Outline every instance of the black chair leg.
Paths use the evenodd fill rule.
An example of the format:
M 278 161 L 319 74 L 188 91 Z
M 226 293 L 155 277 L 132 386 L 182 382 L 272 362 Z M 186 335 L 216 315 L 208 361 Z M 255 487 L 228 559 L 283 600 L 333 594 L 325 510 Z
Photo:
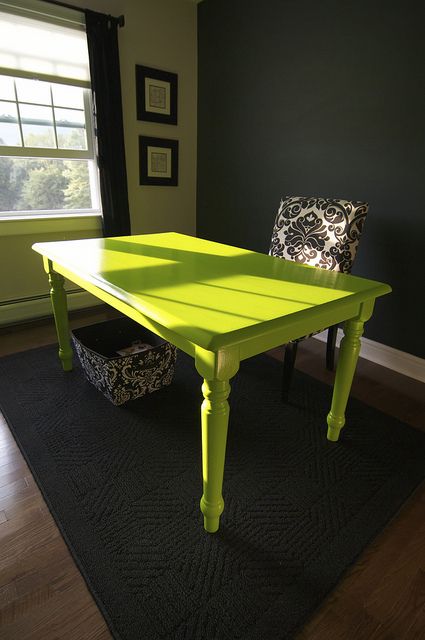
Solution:
M 298 342 L 290 342 L 284 346 L 283 374 L 282 381 L 282 401 L 286 403 L 288 400 L 289 393 L 296 357 Z
M 329 371 L 333 371 L 334 369 L 336 340 L 337 336 L 338 325 L 334 325 L 328 328 L 327 342 L 326 355 L 326 367 Z

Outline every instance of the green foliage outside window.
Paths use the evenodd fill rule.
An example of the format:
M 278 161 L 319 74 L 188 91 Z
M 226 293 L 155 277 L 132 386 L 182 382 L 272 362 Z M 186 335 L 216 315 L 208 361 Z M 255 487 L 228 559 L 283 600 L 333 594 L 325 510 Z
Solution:
M 87 209 L 92 207 L 88 166 L 88 162 L 84 160 L 68 160 L 31 158 L 16 158 L 0 157 L 0 211 L 7 211 L 11 212 L 37 210 L 66 210 Z M 33 134 L 34 139 L 30 142 L 38 147 L 43 143 L 42 136 Z M 75 136 L 79 135 L 78 131 Z
M 0 159 L 0 211 L 59 210 L 87 209 L 92 207 L 87 161 L 58 160 L 9 158 L 4 157 Z

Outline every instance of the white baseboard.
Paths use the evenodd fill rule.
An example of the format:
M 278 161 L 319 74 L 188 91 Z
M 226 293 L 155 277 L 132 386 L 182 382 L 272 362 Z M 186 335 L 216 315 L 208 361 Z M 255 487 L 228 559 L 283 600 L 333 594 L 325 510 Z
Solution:
M 0 304 L 0 326 L 22 322 L 52 315 L 52 310 L 50 298 L 47 294 L 46 296 L 39 296 L 19 301 L 12 301 L 9 303 L 4 303 Z M 101 300 L 84 291 L 68 292 L 67 297 L 68 311 L 77 310 L 92 307 L 99 304 L 103 304 Z
M 425 383 L 425 360 L 413 355 L 363 337 L 361 340 L 361 347 L 360 356 L 375 363 L 412 378 Z M 326 342 L 327 338 L 327 330 L 313 337 L 317 339 Z M 342 330 L 338 328 L 337 343 L 338 348 L 343 335 Z

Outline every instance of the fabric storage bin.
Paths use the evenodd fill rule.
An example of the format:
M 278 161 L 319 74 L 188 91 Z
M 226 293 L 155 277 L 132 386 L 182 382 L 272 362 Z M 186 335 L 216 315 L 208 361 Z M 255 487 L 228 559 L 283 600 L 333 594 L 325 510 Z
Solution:
M 71 334 L 74 346 L 86 376 L 90 382 L 114 404 L 118 405 L 153 392 L 171 383 L 173 377 L 177 351 L 176 347 L 156 335 L 129 318 L 124 317 L 76 329 Z

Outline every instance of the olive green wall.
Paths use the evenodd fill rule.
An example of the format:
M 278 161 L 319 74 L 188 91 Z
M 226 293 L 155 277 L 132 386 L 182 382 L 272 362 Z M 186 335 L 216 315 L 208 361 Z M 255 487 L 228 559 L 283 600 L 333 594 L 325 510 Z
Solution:
M 125 140 L 130 212 L 133 233 L 147 233 L 165 231 L 177 231 L 195 235 L 196 225 L 196 139 L 197 115 L 197 5 L 188 0 L 74 0 L 74 5 L 114 15 L 125 14 L 125 27 L 119 30 L 119 39 Z M 43 271 L 41 259 L 30 249 L 33 242 L 84 237 L 95 237 L 102 234 L 99 218 L 79 220 L 0 222 L 0 325 L 16 319 L 16 304 L 11 316 L 5 302 L 46 295 L 47 291 L 47 280 Z M 136 121 L 135 64 L 142 64 L 177 73 L 179 85 L 178 100 L 178 126 Z M 178 139 L 180 147 L 179 160 L 179 185 L 175 187 L 139 186 L 138 138 L 140 134 Z M 39 314 L 39 306 L 26 304 L 22 308 L 23 319 Z
M 125 27 L 119 30 L 119 40 L 125 140 L 132 233 L 145 233 L 163 231 L 177 231 L 194 235 L 196 226 L 196 156 L 197 134 L 197 4 L 188 0 L 75 0 L 72 4 L 117 16 L 121 14 L 125 15 Z M 178 122 L 177 126 L 136 121 L 135 74 L 135 63 L 178 73 Z M 179 185 L 175 187 L 165 187 L 139 186 L 138 137 L 142 134 L 179 140 Z
M 62 223 L 62 230 L 52 230 L 52 222 L 45 220 L 38 220 L 27 224 L 27 233 L 16 234 L 16 223 L 10 224 L 6 222 L 1 224 L 1 243 L 3 247 L 2 254 L 0 258 L 2 273 L 0 285 L 2 300 L 10 301 L 47 294 L 48 284 L 46 275 L 43 269 L 41 257 L 31 249 L 32 244 L 42 238 L 45 241 L 51 241 L 69 239 L 77 239 L 83 237 L 95 237 L 100 235 L 100 221 L 96 224 L 96 220 L 88 218 L 79 222 L 75 231 L 72 227 L 75 222 L 70 219 Z M 76 289 L 75 284 L 67 287 Z M 19 262 L 22 257 L 23 263 Z

